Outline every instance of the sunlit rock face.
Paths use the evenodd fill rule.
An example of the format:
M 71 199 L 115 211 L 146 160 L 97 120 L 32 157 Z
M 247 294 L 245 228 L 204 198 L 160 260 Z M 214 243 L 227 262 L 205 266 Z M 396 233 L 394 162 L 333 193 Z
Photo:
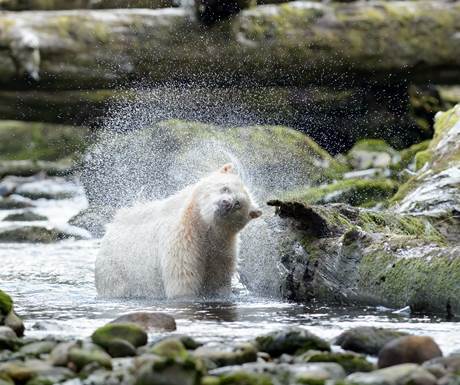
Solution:
M 460 104 L 448 111 L 436 114 L 435 129 L 435 135 L 428 149 L 418 154 L 416 158 L 417 162 L 421 167 L 417 174 L 401 187 L 393 200 L 396 205 L 396 211 L 403 213 L 408 213 L 434 217 L 437 221 L 440 229 L 450 240 L 459 242 L 460 237 Z

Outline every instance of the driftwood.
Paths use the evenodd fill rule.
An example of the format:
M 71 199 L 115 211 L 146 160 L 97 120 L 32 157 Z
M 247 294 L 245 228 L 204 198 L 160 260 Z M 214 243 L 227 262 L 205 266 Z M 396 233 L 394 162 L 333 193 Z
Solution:
M 408 78 L 415 81 L 452 82 L 458 81 L 460 70 L 460 38 L 460 2 L 419 1 L 415 2 L 396 2 L 374 1 L 367 3 L 350 3 L 326 4 L 310 2 L 294 2 L 278 5 L 265 5 L 243 11 L 231 20 L 206 29 L 195 20 L 191 9 L 182 8 L 148 9 L 6 12 L 0 13 L 0 86 L 19 88 L 27 77 L 40 88 L 80 89 L 98 87 L 105 88 L 140 79 L 152 82 L 184 82 L 276 84 L 295 85 L 313 83 L 339 84 L 354 81 L 386 84 Z

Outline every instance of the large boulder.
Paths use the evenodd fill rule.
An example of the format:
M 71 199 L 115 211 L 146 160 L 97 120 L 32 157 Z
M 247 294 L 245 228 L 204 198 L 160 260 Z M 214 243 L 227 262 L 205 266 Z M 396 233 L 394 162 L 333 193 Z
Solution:
M 417 174 L 401 187 L 392 200 L 396 210 L 401 213 L 428 216 L 434 218 L 437 225 L 441 232 L 445 234 L 450 241 L 457 242 L 460 238 L 460 125 L 460 105 L 457 105 L 449 111 L 437 113 L 435 120 L 435 135 L 427 150 L 417 153 L 416 160 L 420 169 Z
M 381 212 L 355 208 L 341 204 L 309 206 L 296 199 L 287 201 L 268 202 L 277 207 L 278 216 L 270 218 L 266 217 L 245 236 L 252 235 L 267 239 L 267 244 L 263 249 L 252 247 L 250 242 L 241 250 L 240 275 L 242 280 L 251 290 L 263 294 L 277 295 L 300 301 L 308 301 L 314 298 L 331 302 L 383 305 L 399 308 L 410 305 L 414 311 L 443 313 L 449 316 L 460 312 L 460 289 L 457 283 L 460 277 L 460 255 L 458 246 L 446 246 L 446 240 L 433 226 L 428 219 L 388 212 Z
M 0 160 L 37 160 L 54 161 L 74 155 L 76 152 L 84 150 L 88 133 L 88 129 L 45 123 L 37 123 L 17 121 L 10 121 L 0 120 Z

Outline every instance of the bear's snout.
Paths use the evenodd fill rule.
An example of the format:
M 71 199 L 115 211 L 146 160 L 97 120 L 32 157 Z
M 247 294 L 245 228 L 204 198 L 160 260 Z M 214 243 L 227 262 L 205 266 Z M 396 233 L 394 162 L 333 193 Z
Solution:
M 221 199 L 218 203 L 218 208 L 219 214 L 224 215 L 230 213 L 231 211 L 239 209 L 241 206 L 240 202 L 236 200 L 234 202 L 230 199 Z

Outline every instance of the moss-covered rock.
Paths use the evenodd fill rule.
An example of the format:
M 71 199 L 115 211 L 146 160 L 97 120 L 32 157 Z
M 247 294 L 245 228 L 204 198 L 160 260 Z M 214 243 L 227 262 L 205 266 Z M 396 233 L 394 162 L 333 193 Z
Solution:
M 80 344 L 69 349 L 68 354 L 68 365 L 75 368 L 76 371 L 80 371 L 87 365 L 94 363 L 108 369 L 112 368 L 111 356 L 98 346 L 84 343 L 86 344 Z
M 189 354 L 183 344 L 179 339 L 175 338 L 167 338 L 155 344 L 150 351 L 155 354 L 166 358 L 183 360 L 187 358 Z
M 99 328 L 92 334 L 91 338 L 94 343 L 108 349 L 109 344 L 114 340 L 122 339 L 128 342 L 135 347 L 138 347 L 146 344 L 148 339 L 147 333 L 139 326 L 133 323 L 115 323 L 111 324 L 108 324 Z
M 194 351 L 193 355 L 207 361 L 211 361 L 214 365 L 218 367 L 232 365 L 239 365 L 248 362 L 253 362 L 257 360 L 257 350 L 253 344 L 246 343 L 233 346 L 228 346 L 220 345 L 209 347 L 206 346 L 200 347 Z
M 88 134 L 88 129 L 50 124 L 15 121 L 0 121 L 0 159 L 5 160 L 41 160 L 54 161 L 74 155 L 75 153 L 84 149 L 86 145 L 86 138 Z
M 330 302 L 381 305 L 400 308 L 409 305 L 416 312 L 435 312 L 450 316 L 460 312 L 460 293 L 455 282 L 460 278 L 460 261 L 457 246 L 447 246 L 445 238 L 438 232 L 427 218 L 397 214 L 390 211 L 377 212 L 338 204 L 319 206 L 310 206 L 294 201 L 277 201 L 268 203 L 278 207 L 277 212 L 281 218 L 266 218 L 263 227 L 270 230 L 264 230 L 258 227 L 256 231 L 263 231 L 270 243 L 270 250 L 264 253 L 264 266 L 261 267 L 257 251 L 249 249 L 242 251 L 239 274 L 242 280 L 250 289 L 262 294 L 280 295 L 297 301 L 324 300 Z M 264 278 L 268 271 L 270 279 Z
M 392 199 L 392 203 L 399 212 L 430 216 L 437 219 L 436 223 L 441 232 L 454 242 L 460 240 L 460 223 L 457 216 L 460 206 L 459 184 L 460 180 L 460 104 L 446 112 L 439 112 L 435 118 L 435 135 L 428 148 L 415 156 L 418 173 L 400 187 L 397 193 Z
M 360 170 L 371 168 L 388 168 L 400 161 L 400 153 L 387 144 L 384 140 L 373 139 L 359 140 L 347 154 L 348 161 L 353 168 Z
M 0 315 L 5 316 L 11 311 L 12 311 L 13 306 L 13 302 L 11 298 L 8 294 L 1 290 L 0 291 Z
M 407 335 L 407 334 L 396 330 L 384 328 L 371 327 L 367 327 L 357 327 L 344 331 L 335 339 L 334 343 L 342 347 L 343 349 L 373 355 L 377 355 L 382 348 L 389 342 L 396 339 Z
M 2 229 L 0 232 L 0 243 L 50 243 L 69 238 L 78 239 L 82 238 L 80 235 L 63 231 L 56 228 L 51 228 L 36 226 L 26 226 L 22 227 L 18 227 Z
M 0 210 L 6 210 L 21 209 L 25 209 L 33 207 L 31 203 L 23 201 L 16 200 L 9 198 L 1 198 L 0 201 Z
M 49 340 L 45 340 L 43 341 L 39 341 L 30 343 L 25 345 L 21 347 L 19 351 L 20 353 L 28 356 L 32 356 L 39 357 L 43 354 L 49 354 L 56 347 L 57 343 L 57 342 Z
M 40 173 L 43 173 L 49 176 L 66 175 L 70 173 L 74 165 L 73 161 L 69 159 L 64 159 L 59 161 L 45 161 L 37 160 L 39 161 L 29 160 L 0 160 L 0 177 L 11 175 L 27 177 Z
M 46 221 L 48 218 L 45 216 L 40 215 L 35 213 L 31 211 L 27 211 L 20 213 L 10 214 L 3 219 L 5 221 Z
M 255 340 L 256 345 L 259 350 L 267 353 L 274 357 L 277 357 L 285 353 L 288 354 L 300 354 L 309 350 L 329 351 L 330 347 L 329 343 L 310 332 L 304 329 L 294 327 L 290 327 L 285 329 L 269 333 L 266 335 L 257 337 Z
M 379 203 L 384 203 L 395 194 L 398 188 L 398 183 L 390 179 L 376 178 L 378 179 L 346 179 L 327 185 L 309 188 L 288 193 L 282 198 L 293 201 L 298 200 L 310 204 L 345 203 L 353 206 L 372 207 Z
M 356 372 L 368 372 L 374 370 L 375 366 L 367 360 L 365 356 L 350 352 L 330 352 L 312 351 L 308 351 L 298 358 L 301 360 L 307 362 L 333 362 L 337 363 L 342 367 L 343 367 L 346 373 L 349 374 Z
M 436 385 L 436 378 L 426 370 L 419 366 L 414 364 L 403 364 L 401 365 L 397 365 L 389 368 L 381 369 L 368 373 L 355 373 L 350 375 L 345 379 L 345 383 L 350 385 L 353 384 L 357 385 L 366 384 L 377 384 L 400 385 L 407 385 L 417 383 L 422 383 L 428 385 Z

